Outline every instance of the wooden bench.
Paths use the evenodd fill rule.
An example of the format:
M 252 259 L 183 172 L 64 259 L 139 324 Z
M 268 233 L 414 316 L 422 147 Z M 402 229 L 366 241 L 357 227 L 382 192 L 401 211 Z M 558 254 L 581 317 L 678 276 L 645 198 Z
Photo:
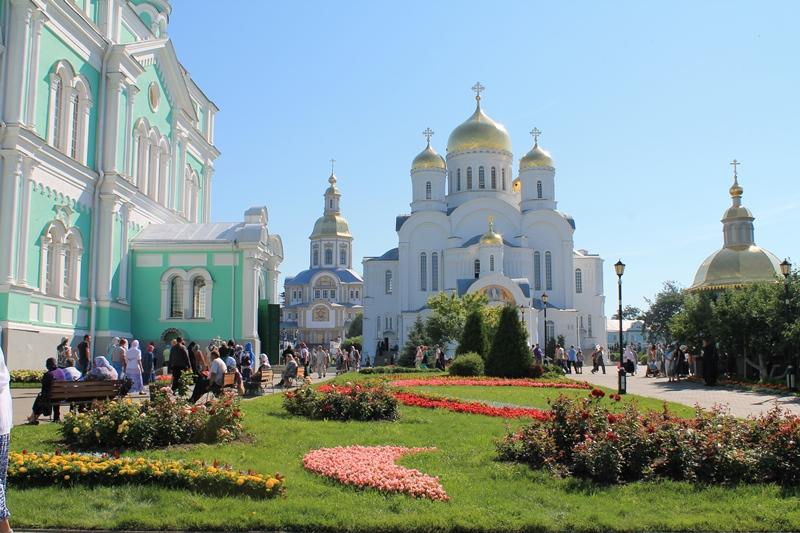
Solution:
M 223 389 L 227 388 L 231 388 L 236 389 L 235 382 L 235 372 L 226 372 L 223 377 Z
M 272 369 L 268 369 L 260 371 L 260 379 L 254 381 L 252 380 L 246 383 L 245 396 L 259 396 L 263 395 L 263 391 L 268 387 L 274 392 L 274 375 Z
M 72 406 L 78 404 L 89 404 L 96 400 L 105 400 L 112 399 L 118 396 L 123 383 L 120 379 L 112 381 L 53 381 L 47 401 L 54 405 L 59 405 L 63 404 Z

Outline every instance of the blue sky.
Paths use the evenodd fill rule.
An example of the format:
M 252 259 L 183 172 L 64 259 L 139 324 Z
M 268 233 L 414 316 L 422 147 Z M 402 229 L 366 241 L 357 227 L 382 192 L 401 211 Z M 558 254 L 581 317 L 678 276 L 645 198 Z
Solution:
M 731 160 L 737 157 L 744 204 L 756 215 L 756 242 L 782 258 L 795 256 L 798 245 L 800 113 L 800 31 L 800 2 L 689 1 L 631 2 L 429 2 L 283 2 L 174 0 L 169 33 L 185 67 L 220 108 L 215 139 L 223 154 L 216 163 L 212 212 L 213 220 L 239 220 L 250 205 L 267 205 L 271 231 L 281 235 L 285 247 L 284 277 L 308 267 L 308 236 L 320 212 L 332 156 L 336 159 L 343 210 L 355 238 L 354 259 L 377 255 L 397 245 L 394 216 L 409 211 L 411 159 L 424 147 L 423 128 L 434 129 L 433 146 L 444 155 L 447 136 L 475 109 L 471 86 L 478 80 L 487 87 L 482 99 L 486 113 L 509 128 L 516 160 L 531 147 L 528 132 L 535 126 L 543 131 L 541 143 L 555 158 L 558 208 L 576 218 L 575 246 L 604 256 L 608 315 L 617 307 L 613 264 L 619 257 L 628 265 L 624 278 L 625 303 L 641 306 L 669 279 L 688 287 L 701 260 L 722 245 L 720 217 L 730 203 Z

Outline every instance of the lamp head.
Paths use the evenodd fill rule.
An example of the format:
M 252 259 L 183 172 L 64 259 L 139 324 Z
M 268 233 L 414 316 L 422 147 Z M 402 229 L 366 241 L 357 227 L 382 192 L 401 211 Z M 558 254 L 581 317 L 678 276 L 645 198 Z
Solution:
M 541 297 L 542 302 L 546 305 L 548 302 L 549 297 L 548 297 L 547 293 L 543 293 Z
M 625 267 L 626 265 L 620 260 L 618 260 L 618 262 L 614 264 L 614 268 L 616 273 L 618 277 L 621 277 L 624 273 Z
M 784 277 L 788 277 L 790 275 L 792 266 L 788 259 L 785 259 L 780 265 L 781 271 Z

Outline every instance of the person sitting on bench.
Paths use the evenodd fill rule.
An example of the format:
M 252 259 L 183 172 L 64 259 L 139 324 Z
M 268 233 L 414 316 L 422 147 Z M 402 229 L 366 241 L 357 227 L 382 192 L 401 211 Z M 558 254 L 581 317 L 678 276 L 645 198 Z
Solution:
M 95 365 L 84 378 L 87 381 L 113 381 L 118 379 L 118 374 L 116 371 L 104 356 L 100 356 L 95 359 Z
M 37 396 L 32 407 L 32 413 L 27 419 L 28 423 L 35 425 L 39 423 L 39 417 L 42 415 L 49 416 L 52 411 L 54 423 L 60 421 L 60 410 L 58 405 L 51 406 L 49 402 L 49 395 L 54 381 L 65 381 L 66 377 L 63 370 L 58 367 L 56 359 L 51 357 L 46 360 L 46 364 L 47 372 L 43 375 L 41 391 Z
M 210 384 L 208 389 L 217 397 L 222 391 L 224 384 L 224 378 L 227 371 L 227 367 L 224 361 L 221 359 L 219 351 L 216 349 L 211 350 L 211 367 L 209 377 Z
M 281 386 L 283 387 L 287 387 L 291 386 L 291 381 L 297 378 L 298 369 L 298 365 L 293 355 L 287 354 L 286 359 L 286 367 L 282 375 Z

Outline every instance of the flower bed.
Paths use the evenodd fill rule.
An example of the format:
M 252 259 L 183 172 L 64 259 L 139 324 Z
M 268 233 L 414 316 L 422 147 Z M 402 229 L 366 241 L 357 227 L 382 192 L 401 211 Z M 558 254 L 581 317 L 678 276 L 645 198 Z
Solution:
M 539 420 L 545 420 L 549 418 L 548 412 L 533 408 L 511 407 L 497 407 L 479 402 L 471 402 L 460 400 L 403 391 L 396 391 L 394 395 L 403 405 L 435 409 L 444 409 L 455 412 L 513 419 L 520 418 L 531 418 Z
M 621 414 L 610 414 L 601 395 L 596 394 L 575 401 L 561 396 L 552 405 L 552 416 L 542 423 L 534 423 L 508 435 L 496 445 L 500 459 L 525 463 L 536 469 L 547 469 L 562 475 L 573 475 L 604 483 L 617 483 L 637 480 L 662 478 L 709 483 L 749 483 L 774 482 L 800 486 L 800 418 L 784 413 L 778 407 L 758 418 L 738 419 L 717 409 L 707 412 L 698 409 L 693 419 L 680 419 L 672 416 L 666 408 L 663 413 L 641 414 L 634 404 L 629 404 Z
M 152 401 L 133 402 L 129 399 L 94 402 L 88 411 L 68 414 L 60 427 L 63 439 L 69 445 L 86 449 L 132 448 L 141 449 L 188 443 L 212 443 L 228 441 L 238 438 L 242 434 L 241 415 L 238 398 L 227 394 L 219 399 L 213 399 L 203 405 L 191 405 L 183 398 L 174 396 L 168 387 L 164 387 L 154 393 Z
M 363 488 L 370 487 L 384 492 L 405 493 L 413 496 L 435 500 L 445 501 L 449 499 L 438 478 L 424 474 L 414 469 L 410 469 L 394 464 L 397 459 L 408 454 L 432 451 L 436 448 L 409 448 L 393 446 L 375 447 L 349 446 L 347 447 L 323 448 L 314 450 L 305 455 L 303 462 L 306 469 L 344 484 Z
M 444 377 L 424 378 L 417 378 L 401 379 L 392 381 L 391 385 L 397 387 L 440 386 L 487 386 L 510 387 L 552 388 L 557 389 L 591 389 L 590 385 L 584 382 L 560 381 L 543 381 L 531 379 L 514 379 L 483 377 L 471 377 L 467 378 L 457 377 Z
M 10 373 L 10 381 L 13 383 L 40 383 L 45 372 L 38 370 L 12 370 Z
M 324 385 L 316 389 L 304 384 L 298 391 L 288 392 L 284 395 L 284 408 L 291 414 L 304 416 L 313 419 L 373 421 L 378 420 L 394 420 L 398 418 L 397 402 L 386 386 L 367 387 L 355 386 L 336 387 L 329 385 Z
M 50 486 L 56 484 L 68 487 L 77 484 L 102 485 L 135 484 L 153 484 L 170 488 L 192 490 L 214 495 L 246 495 L 256 498 L 271 498 L 284 491 L 284 482 L 280 473 L 272 476 L 234 470 L 229 467 L 216 464 L 207 465 L 199 461 L 187 462 L 178 460 L 166 461 L 138 458 L 117 458 L 105 455 L 28 453 L 9 453 L 8 482 L 15 486 Z
M 359 374 L 409 374 L 424 373 L 441 372 L 437 369 L 394 366 L 388 366 L 366 367 L 359 370 Z

